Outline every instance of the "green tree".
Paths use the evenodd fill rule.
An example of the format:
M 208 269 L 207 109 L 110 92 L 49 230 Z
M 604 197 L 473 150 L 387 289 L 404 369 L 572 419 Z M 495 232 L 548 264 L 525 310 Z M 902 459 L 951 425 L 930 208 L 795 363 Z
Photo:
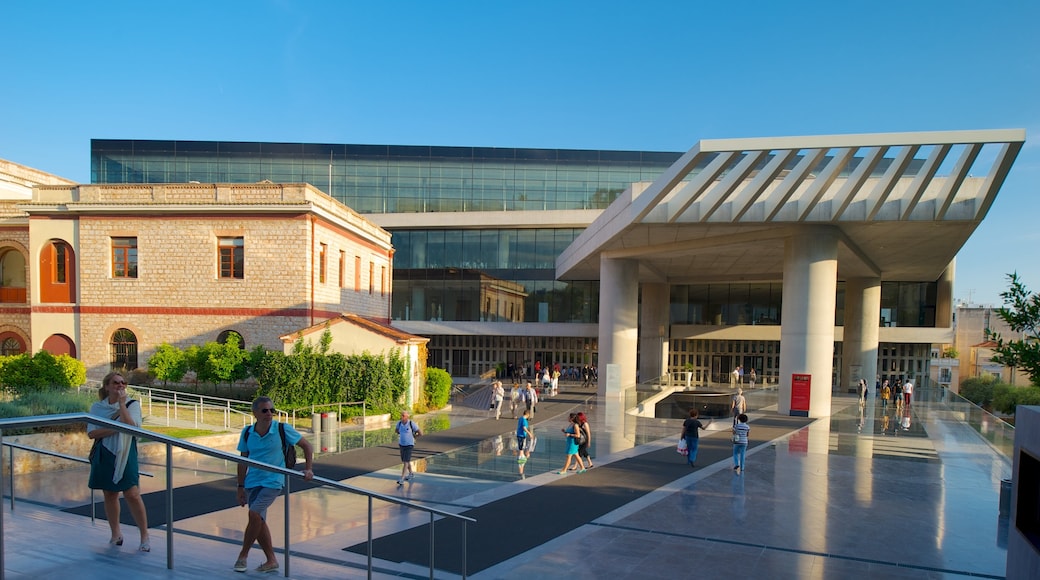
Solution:
M 1007 276 L 1010 284 L 1009 289 L 1001 294 L 1005 306 L 996 310 L 997 315 L 1008 324 L 1012 331 L 1023 333 L 1022 340 L 1005 340 L 997 333 L 986 332 L 997 343 L 992 360 L 1007 367 L 1021 369 L 1028 375 L 1033 386 L 1040 386 L 1040 295 L 1031 292 L 1023 285 L 1016 272 Z
M 164 388 L 169 381 L 177 382 L 181 381 L 188 370 L 188 361 L 184 351 L 174 346 L 164 342 L 157 347 L 155 353 L 148 359 L 148 367 L 157 379 L 162 380 Z
M 207 352 L 207 369 L 211 382 L 227 382 L 230 390 L 231 384 L 238 380 L 244 379 L 248 376 L 247 372 L 249 353 L 241 348 L 238 335 L 230 332 L 224 344 L 215 342 L 207 343 L 204 348 Z

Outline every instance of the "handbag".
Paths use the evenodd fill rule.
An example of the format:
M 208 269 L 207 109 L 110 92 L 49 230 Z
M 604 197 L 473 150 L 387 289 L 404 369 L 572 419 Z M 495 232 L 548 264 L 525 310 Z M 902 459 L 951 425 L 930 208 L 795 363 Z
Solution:
M 676 451 L 681 455 L 685 456 L 689 455 L 688 446 L 685 438 L 681 438 L 678 443 Z
M 733 432 L 731 439 L 733 443 L 739 443 L 741 442 L 739 433 L 737 432 Z

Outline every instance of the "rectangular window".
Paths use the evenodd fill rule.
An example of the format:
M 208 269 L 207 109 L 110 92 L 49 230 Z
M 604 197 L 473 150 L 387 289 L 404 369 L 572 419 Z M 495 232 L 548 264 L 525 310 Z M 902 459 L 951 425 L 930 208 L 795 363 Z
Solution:
M 67 259 L 66 244 L 58 242 L 54 244 L 55 254 L 55 270 L 53 280 L 54 278 L 55 283 L 62 284 L 67 283 L 67 272 L 66 268 L 67 264 Z
M 327 278 L 327 244 L 321 242 L 319 252 L 319 283 L 325 284 Z
M 138 270 L 138 262 L 137 237 L 111 237 L 112 255 L 112 274 L 113 278 L 137 278 Z
M 387 283 L 386 274 L 386 267 L 381 265 L 380 288 L 380 296 L 384 296 L 386 292 L 386 281 Z
M 345 285 L 345 279 L 346 257 L 346 253 L 342 250 L 338 253 L 340 254 L 339 263 L 339 287 L 344 289 Z
M 361 263 L 362 265 L 361 257 L 355 255 L 354 287 L 356 292 L 361 292 Z
M 244 279 L 244 238 L 240 236 L 236 237 L 222 237 L 218 238 L 218 249 L 219 277 L 223 279 Z
M 375 281 L 374 272 L 374 262 L 370 261 L 369 264 L 369 286 L 368 290 L 370 295 L 374 293 L 374 279 Z

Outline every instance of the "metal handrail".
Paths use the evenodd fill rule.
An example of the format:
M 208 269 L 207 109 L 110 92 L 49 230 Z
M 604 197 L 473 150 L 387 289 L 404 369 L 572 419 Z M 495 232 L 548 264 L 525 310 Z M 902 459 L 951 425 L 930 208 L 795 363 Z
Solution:
M 291 478 L 304 479 L 303 472 L 288 469 L 150 431 L 86 413 L 73 413 L 0 419 L 0 446 L 8 444 L 3 442 L 3 430 L 42 427 L 80 423 L 90 423 L 166 444 L 166 517 L 167 568 L 172 570 L 174 556 L 173 535 L 173 477 L 172 450 L 174 446 L 207 456 L 282 474 L 285 478 L 286 499 L 284 503 L 285 544 L 284 551 L 285 577 L 290 576 L 290 503 L 288 499 Z M 434 545 L 434 515 L 462 520 L 462 578 L 467 577 L 466 525 L 476 519 L 366 490 L 315 475 L 311 482 L 343 491 L 366 496 L 368 500 L 368 546 L 367 553 L 368 573 L 371 578 L 373 562 L 372 513 L 373 498 L 429 513 L 430 517 L 430 546 Z M 5 563 L 3 518 L 0 513 L 0 580 L 4 578 Z M 431 550 L 430 559 L 430 579 L 434 579 L 434 558 Z M 0 470 L 0 490 L 4 487 L 3 470 Z
M 80 457 L 32 447 L 12 442 L 2 442 L 2 445 L 11 448 L 8 464 L 9 468 L 10 490 L 10 505 L 12 513 L 15 508 L 15 495 L 14 460 L 13 449 L 17 449 L 32 452 L 75 462 L 89 464 L 89 460 Z M 91 489 L 91 522 L 94 523 L 96 519 L 95 506 L 95 494 L 96 490 Z M 150 477 L 155 477 L 150 473 L 139 470 L 139 475 Z

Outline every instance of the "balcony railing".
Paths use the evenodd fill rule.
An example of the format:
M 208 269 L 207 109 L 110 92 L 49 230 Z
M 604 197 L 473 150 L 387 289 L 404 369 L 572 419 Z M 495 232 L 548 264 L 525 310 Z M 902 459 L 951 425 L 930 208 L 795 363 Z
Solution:
M 286 495 L 290 492 L 291 479 L 303 480 L 303 473 L 225 452 L 85 413 L 64 414 L 0 419 L 0 450 L 3 446 L 2 433 L 7 430 L 90 423 L 166 444 L 165 476 L 166 480 L 165 509 L 166 520 L 167 568 L 172 570 L 174 566 L 173 453 L 173 446 L 211 457 L 279 473 L 284 476 Z M 367 549 L 367 567 L 370 578 L 373 570 L 373 501 L 378 500 L 429 514 L 430 522 L 429 526 L 431 553 L 429 566 L 430 578 L 434 578 L 433 546 L 434 542 L 434 522 L 436 517 L 456 519 L 462 521 L 460 544 L 462 552 L 462 577 L 466 579 L 467 543 L 467 523 L 477 521 L 471 518 L 355 487 L 337 481 L 315 476 L 311 481 L 322 486 L 364 496 L 368 498 L 367 523 L 368 534 Z M 290 550 L 291 514 L 289 501 L 284 501 L 284 570 L 286 578 L 290 576 Z M 4 578 L 5 565 L 4 548 L 3 517 L 0 517 L 0 580 Z M 0 490 L 6 487 L 3 470 L 0 470 Z M 14 501 L 12 485 L 12 503 Z
M 0 303 L 26 303 L 27 299 L 27 292 L 26 288 L 6 287 L 0 287 Z

